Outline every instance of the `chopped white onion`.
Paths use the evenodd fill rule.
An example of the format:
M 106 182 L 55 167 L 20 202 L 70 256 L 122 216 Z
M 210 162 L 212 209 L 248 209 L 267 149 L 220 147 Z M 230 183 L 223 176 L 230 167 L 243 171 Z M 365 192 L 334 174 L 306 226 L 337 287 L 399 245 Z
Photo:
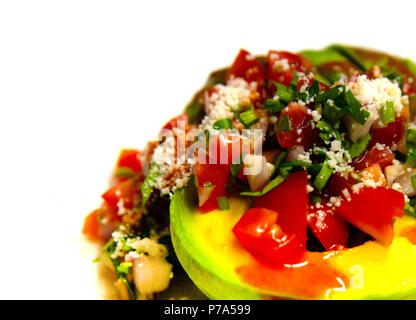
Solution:
M 405 173 L 405 169 L 403 165 L 400 162 L 396 161 L 392 164 L 394 165 L 387 166 L 384 170 L 387 186 L 391 188 L 396 179 Z
M 398 183 L 400 186 L 400 191 L 404 194 L 408 196 L 415 196 L 416 194 L 416 193 L 413 187 L 411 177 L 416 174 L 416 169 L 414 168 L 409 168 L 405 170 L 406 172 L 393 181 L 395 182 L 393 183 Z
M 199 201 L 199 205 L 200 207 L 208 200 L 212 193 L 215 188 L 215 185 L 211 185 L 213 186 L 205 187 L 199 187 L 198 189 Z
M 170 281 L 172 277 L 172 265 L 167 262 L 164 257 L 157 257 L 147 256 L 143 255 L 135 259 L 133 263 L 133 279 L 137 290 L 139 291 L 140 295 L 150 295 L 156 292 L 161 292 L 168 288 Z
M 266 183 L 268 181 L 274 170 L 274 165 L 267 162 L 265 157 L 260 155 L 246 155 L 244 158 L 244 173 L 247 177 L 248 181 L 251 191 L 259 191 Z
M 296 147 L 290 150 L 287 156 L 287 160 L 290 161 L 294 161 L 298 160 L 298 156 L 305 153 L 304 147 L 302 146 L 296 146 Z

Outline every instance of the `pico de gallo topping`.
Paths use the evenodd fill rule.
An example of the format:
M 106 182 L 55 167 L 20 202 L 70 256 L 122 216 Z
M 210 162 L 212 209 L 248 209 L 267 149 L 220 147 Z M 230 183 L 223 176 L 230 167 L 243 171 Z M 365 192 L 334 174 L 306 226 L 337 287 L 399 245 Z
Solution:
M 213 73 L 202 90 L 198 92 L 183 113 L 163 126 L 159 141 L 149 142 L 144 151 L 122 150 L 110 187 L 102 196 L 103 204 L 85 219 L 83 233 L 93 239 L 106 243 L 102 252 L 110 260 L 118 278 L 117 286 L 126 298 L 148 297 L 167 288 L 176 260 L 169 244 L 169 198 L 178 189 L 194 184 L 198 194 L 198 214 L 208 214 L 215 210 L 228 210 L 230 197 L 239 197 L 251 200 L 251 208 L 244 213 L 231 231 L 243 248 L 259 262 L 273 268 L 299 263 L 307 251 L 339 251 L 359 245 L 366 241 L 375 241 L 389 247 L 394 237 L 394 220 L 405 214 L 416 215 L 416 127 L 414 123 L 416 111 L 415 65 L 408 61 L 388 56 L 384 62 L 364 63 L 343 48 L 333 47 L 344 58 L 339 61 L 325 61 L 312 55 L 270 50 L 267 55 L 257 57 L 242 49 L 230 67 Z

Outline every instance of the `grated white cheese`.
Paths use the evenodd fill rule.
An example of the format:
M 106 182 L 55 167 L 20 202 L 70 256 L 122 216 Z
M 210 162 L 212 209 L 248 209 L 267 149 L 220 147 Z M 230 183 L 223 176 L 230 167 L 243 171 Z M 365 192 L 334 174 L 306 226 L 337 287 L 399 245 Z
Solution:
M 274 70 L 276 70 L 278 72 L 282 72 L 290 70 L 290 66 L 288 60 L 286 59 L 279 59 L 281 60 L 276 60 L 273 65 Z
M 381 108 L 389 101 L 393 102 L 395 112 L 399 114 L 407 100 L 407 96 L 402 96 L 401 91 L 397 83 L 385 78 L 368 79 L 366 75 L 362 75 L 357 77 L 357 82 L 350 83 L 346 88 L 351 89 L 353 94 L 357 99 L 370 114 L 365 123 L 362 126 L 350 117 L 347 117 L 347 126 L 350 139 L 354 142 L 368 134 L 372 126 L 376 123 L 380 126 L 384 126 L 381 120 L 380 113 Z
M 400 88 L 397 83 L 385 78 L 368 79 L 366 75 L 362 75 L 357 78 L 357 83 L 352 89 L 353 94 L 360 102 L 366 110 L 378 117 L 380 109 L 389 101 L 394 102 L 394 109 L 396 113 L 400 113 L 403 107 L 401 92 Z
M 239 78 L 229 79 L 226 85 L 219 84 L 215 86 L 216 91 L 212 93 L 209 99 L 206 109 L 207 114 L 203 120 L 199 128 L 202 130 L 210 129 L 215 121 L 225 118 L 231 118 L 234 116 L 232 110 L 237 108 L 241 105 L 248 104 L 251 102 L 250 98 L 255 91 L 256 87 L 255 83 L 250 84 L 243 79 Z
M 126 231 L 124 227 L 121 225 L 118 230 L 112 233 L 112 237 L 116 245 L 115 250 L 111 256 L 114 259 L 124 256 L 126 253 L 123 249 L 126 245 L 136 251 L 130 251 L 128 254 L 134 258 L 144 254 L 154 257 L 160 257 L 164 258 L 167 257 L 168 253 L 166 246 L 157 242 L 157 237 L 153 238 L 147 238 L 133 237 L 129 238 L 129 236 Z
M 312 162 L 310 158 L 310 153 L 306 151 L 305 151 L 302 153 L 298 154 L 297 158 L 296 160 L 305 162 L 309 163 L 313 163 Z
M 334 197 L 330 197 L 329 202 L 328 204 L 332 204 L 333 206 L 338 207 L 340 206 L 343 200 L 344 199 L 340 196 L 336 196 L 338 197 L 332 196 Z
M 334 171 L 334 173 L 339 173 L 343 175 L 348 172 L 353 171 L 352 167 L 348 164 L 352 161 L 348 151 L 342 148 L 341 141 L 337 140 L 331 141 L 330 149 L 328 150 L 319 147 L 315 147 L 314 150 L 317 151 L 325 152 L 328 159 L 328 164 Z
M 178 159 L 177 154 L 175 137 L 167 137 L 165 141 L 155 148 L 152 158 L 152 162 L 156 163 L 159 168 L 159 175 L 156 177 L 155 188 L 159 189 L 162 195 L 171 193 L 178 188 L 185 186 L 189 180 L 190 174 L 188 166 L 184 163 L 183 159 Z

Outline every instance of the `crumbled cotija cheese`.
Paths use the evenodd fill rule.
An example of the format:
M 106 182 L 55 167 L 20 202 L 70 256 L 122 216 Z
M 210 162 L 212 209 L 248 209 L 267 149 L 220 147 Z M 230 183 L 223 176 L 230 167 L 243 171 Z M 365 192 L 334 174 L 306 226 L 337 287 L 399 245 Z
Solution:
M 133 237 L 129 238 L 129 236 L 121 224 L 118 230 L 113 232 L 112 235 L 113 240 L 116 244 L 115 250 L 111 256 L 114 259 L 124 256 L 126 253 L 123 249 L 127 246 L 135 250 L 128 253 L 134 257 L 144 254 L 155 257 L 161 257 L 165 258 L 168 254 L 168 251 L 165 245 L 158 243 L 157 238 L 147 238 Z
M 162 195 L 168 194 L 178 188 L 184 187 L 189 180 L 190 172 L 189 165 L 177 159 L 176 140 L 174 136 L 166 138 L 165 141 L 155 148 L 152 158 L 152 162 L 156 163 L 159 168 L 159 174 L 156 178 L 155 188 L 159 189 Z
M 282 72 L 290 70 L 290 66 L 288 60 L 286 59 L 279 59 L 281 60 L 276 60 L 273 65 L 273 68 L 278 72 Z
M 212 93 L 209 99 L 209 104 L 206 108 L 207 114 L 200 125 L 200 129 L 203 130 L 210 129 L 215 121 L 225 118 L 231 118 L 234 116 L 232 110 L 237 108 L 241 105 L 248 104 L 251 102 L 250 98 L 256 88 L 256 83 L 250 84 L 243 79 L 239 78 L 229 79 L 226 85 L 218 84 L 215 87 L 216 91 Z
M 346 119 L 348 123 L 349 121 L 348 132 L 351 140 L 354 142 L 368 134 L 372 126 L 377 123 L 381 126 L 383 126 L 380 115 L 380 110 L 389 101 L 393 102 L 394 110 L 398 115 L 401 112 L 403 105 L 407 100 L 407 96 L 402 96 L 401 91 L 397 83 L 385 78 L 368 79 L 367 75 L 362 75 L 357 77 L 357 82 L 352 82 L 346 87 L 351 90 L 353 94 L 366 110 L 370 113 L 366 121 L 362 126 L 351 118 Z
M 356 85 L 353 87 L 352 92 L 366 110 L 370 112 L 370 118 L 376 120 L 378 119 L 380 110 L 388 101 L 392 101 L 394 105 L 394 109 L 396 113 L 400 113 L 403 108 L 401 90 L 397 83 L 385 78 L 368 79 L 366 75 L 362 75 L 358 77 Z

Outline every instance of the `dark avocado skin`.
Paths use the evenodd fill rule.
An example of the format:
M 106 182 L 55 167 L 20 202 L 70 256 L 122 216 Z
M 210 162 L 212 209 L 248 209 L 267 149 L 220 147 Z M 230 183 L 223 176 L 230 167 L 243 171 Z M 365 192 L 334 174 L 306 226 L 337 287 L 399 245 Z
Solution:
M 272 292 L 264 292 L 248 285 L 236 277 L 228 277 L 234 270 L 229 270 L 216 260 L 216 255 L 201 247 L 200 241 L 195 241 L 199 234 L 190 230 L 198 230 L 201 226 L 196 224 L 192 217 L 199 214 L 196 202 L 197 197 L 195 188 L 191 185 L 175 192 L 170 205 L 171 229 L 172 242 L 180 263 L 198 288 L 211 299 L 262 299 L 267 296 L 273 296 Z M 416 291 L 416 246 L 403 237 L 396 236 L 390 248 L 381 247 L 372 241 L 367 242 L 360 246 L 349 250 L 340 258 L 339 268 L 345 271 L 352 265 L 362 265 L 365 273 L 370 279 L 364 288 L 357 290 L 347 289 L 345 293 L 341 293 L 332 297 L 322 297 L 322 299 L 330 298 L 337 299 L 394 299 L 415 298 Z M 341 45 L 332 45 L 322 50 L 305 50 L 300 53 L 314 64 L 314 72 L 317 79 L 329 85 L 333 84 L 342 74 L 347 76 L 353 73 L 364 72 L 374 65 L 379 66 L 384 73 L 394 69 L 405 79 L 411 77 L 416 79 L 416 65 L 409 60 L 371 50 Z M 205 115 L 203 99 L 203 93 L 205 89 L 219 83 L 224 83 L 228 68 L 224 68 L 212 73 L 203 88 L 196 94 L 185 110 L 193 123 L 197 124 Z M 396 221 L 395 230 L 397 235 L 403 227 L 416 225 L 416 219 L 406 215 Z M 274 296 L 293 299 L 302 298 L 279 292 Z M 266 59 L 264 56 L 258 56 L 259 61 L 264 68 Z M 415 101 L 414 97 L 410 97 L 412 111 L 412 101 Z M 202 246 L 209 246 L 209 240 Z

